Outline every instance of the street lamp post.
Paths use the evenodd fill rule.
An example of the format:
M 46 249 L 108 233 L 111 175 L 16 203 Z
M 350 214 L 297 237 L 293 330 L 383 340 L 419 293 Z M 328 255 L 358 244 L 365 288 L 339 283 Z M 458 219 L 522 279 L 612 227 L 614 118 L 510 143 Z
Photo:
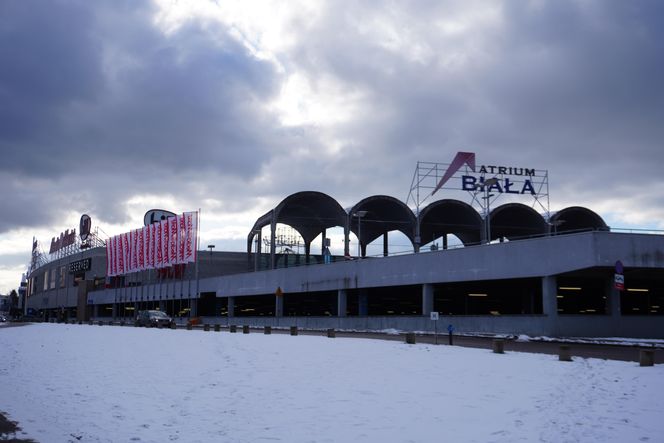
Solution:
M 362 258 L 361 241 L 361 219 L 367 215 L 368 211 L 357 211 L 352 214 L 353 216 L 358 218 L 358 258 Z
M 494 195 L 489 193 L 490 187 L 494 185 L 498 182 L 498 177 L 493 177 L 486 180 L 482 183 L 476 185 L 476 189 L 481 189 L 485 194 L 483 198 L 486 202 L 486 209 L 485 224 L 486 228 L 485 230 L 486 240 L 487 244 L 491 242 L 490 212 L 490 198 Z

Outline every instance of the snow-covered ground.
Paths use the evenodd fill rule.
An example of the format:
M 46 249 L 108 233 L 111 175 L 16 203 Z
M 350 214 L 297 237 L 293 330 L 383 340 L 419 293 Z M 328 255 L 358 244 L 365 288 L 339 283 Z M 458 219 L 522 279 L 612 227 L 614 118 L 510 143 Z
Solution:
M 495 354 L 485 350 L 349 338 L 252 334 L 57 324 L 36 324 L 0 329 L 0 409 L 21 426 L 27 436 L 42 442 L 168 442 L 249 442 L 272 441 L 297 442 L 517 442 L 587 442 L 662 442 L 664 433 L 664 365 L 640 367 L 635 363 L 576 358 L 572 363 L 559 362 L 555 356 L 519 353 Z

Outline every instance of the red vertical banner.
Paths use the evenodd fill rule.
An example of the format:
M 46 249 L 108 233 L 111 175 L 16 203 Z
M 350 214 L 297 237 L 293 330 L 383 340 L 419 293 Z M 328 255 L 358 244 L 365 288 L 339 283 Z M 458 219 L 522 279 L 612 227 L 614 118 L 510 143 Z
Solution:
M 116 237 L 117 238 L 117 242 L 118 264 L 118 274 L 122 275 L 125 271 L 124 270 L 124 246 L 122 233 Z
M 166 219 L 160 221 L 161 241 L 163 262 L 163 266 L 166 267 L 170 265 L 169 252 L 169 229 L 168 220 Z
M 114 258 L 113 263 L 113 274 L 114 276 L 118 275 L 119 271 L 119 255 L 118 240 L 117 236 L 113 236 L 113 254 Z
M 178 248 L 177 242 L 178 236 L 177 217 L 172 217 L 168 219 L 169 223 L 169 256 L 171 265 L 177 264 Z
M 138 258 L 138 230 L 134 230 L 132 231 L 133 237 L 132 259 L 132 268 L 133 272 L 135 272 L 139 270 Z
M 138 242 L 137 257 L 138 267 L 137 269 L 141 271 L 145 269 L 145 265 L 144 258 L 145 257 L 144 250 L 144 229 L 137 229 L 138 237 Z
M 178 227 L 177 231 L 178 239 L 177 237 L 178 250 L 177 263 L 181 264 L 185 262 L 184 258 L 185 240 L 185 218 L 184 214 L 182 214 L 177 216 L 177 227 Z
M 146 234 L 146 262 L 146 269 L 152 269 L 153 267 L 152 254 L 154 247 L 151 225 L 149 225 L 144 227 Z
M 112 270 L 112 240 L 113 239 L 109 238 L 106 243 L 106 260 L 107 258 L 106 275 L 109 277 L 113 275 Z
M 124 259 L 125 257 L 124 263 L 125 273 L 127 273 L 131 272 L 131 259 L 129 235 L 128 233 L 124 233 L 122 236 L 123 240 L 124 252 Z
M 162 234 L 161 223 L 156 223 L 152 225 L 155 227 L 155 268 L 161 268 L 163 265 L 163 255 L 161 237 L 162 239 Z
M 156 224 L 153 223 L 149 225 L 150 243 L 149 264 L 151 269 L 155 269 L 156 257 Z
M 145 225 L 142 229 L 141 227 L 143 242 L 143 268 L 144 270 L 149 268 L 149 231 L 148 229 Z

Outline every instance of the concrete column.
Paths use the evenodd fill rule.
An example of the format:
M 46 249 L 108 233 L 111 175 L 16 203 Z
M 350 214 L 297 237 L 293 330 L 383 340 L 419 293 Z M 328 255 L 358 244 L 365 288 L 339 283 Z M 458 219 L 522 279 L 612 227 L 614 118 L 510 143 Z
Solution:
M 118 305 L 119 304 L 115 303 L 112 306 L 112 316 L 113 320 L 116 320 L 117 318 L 118 309 Z
M 358 315 L 360 316 L 364 316 L 364 317 L 368 316 L 368 295 L 366 289 L 360 289 L 358 295 Z
M 606 299 L 606 313 L 612 317 L 616 320 L 621 316 L 621 310 L 620 306 L 621 300 L 621 291 L 617 290 L 614 285 L 613 277 L 608 280 L 606 287 L 605 293 Z
M 434 307 L 434 288 L 432 284 L 422 284 L 422 315 L 428 317 L 429 317 Z
M 234 313 L 235 307 L 234 297 L 228 297 L 227 300 L 228 300 L 227 309 L 228 313 L 227 314 L 228 317 L 234 317 Z
M 197 317 L 198 315 L 198 299 L 194 298 L 189 298 L 190 304 L 190 317 Z
M 275 317 L 283 317 L 284 305 L 284 296 L 282 295 L 275 295 Z
M 340 289 L 339 291 L 338 289 L 337 304 L 337 313 L 338 317 L 346 317 L 347 305 L 347 291 L 344 289 Z
M 162 300 L 160 301 L 159 302 L 159 310 L 163 312 L 166 312 L 166 301 Z
M 543 314 L 551 318 L 557 318 L 558 314 L 557 307 L 557 280 L 555 276 L 544 276 L 542 279 L 542 298 Z

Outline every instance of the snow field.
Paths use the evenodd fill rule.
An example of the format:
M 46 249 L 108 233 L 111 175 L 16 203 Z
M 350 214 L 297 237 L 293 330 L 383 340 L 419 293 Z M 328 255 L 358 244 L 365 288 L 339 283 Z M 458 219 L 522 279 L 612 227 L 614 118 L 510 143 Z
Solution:
M 349 338 L 253 334 L 49 324 L 34 324 L 0 329 L 0 409 L 19 422 L 27 436 L 43 442 L 81 441 L 92 442 L 140 441 L 223 442 L 283 441 L 288 442 L 426 442 L 454 441 L 475 442 L 660 441 L 664 432 L 664 366 L 642 368 L 633 363 L 576 358 L 572 363 L 558 362 L 555 356 L 519 353 L 494 354 L 486 350 Z

